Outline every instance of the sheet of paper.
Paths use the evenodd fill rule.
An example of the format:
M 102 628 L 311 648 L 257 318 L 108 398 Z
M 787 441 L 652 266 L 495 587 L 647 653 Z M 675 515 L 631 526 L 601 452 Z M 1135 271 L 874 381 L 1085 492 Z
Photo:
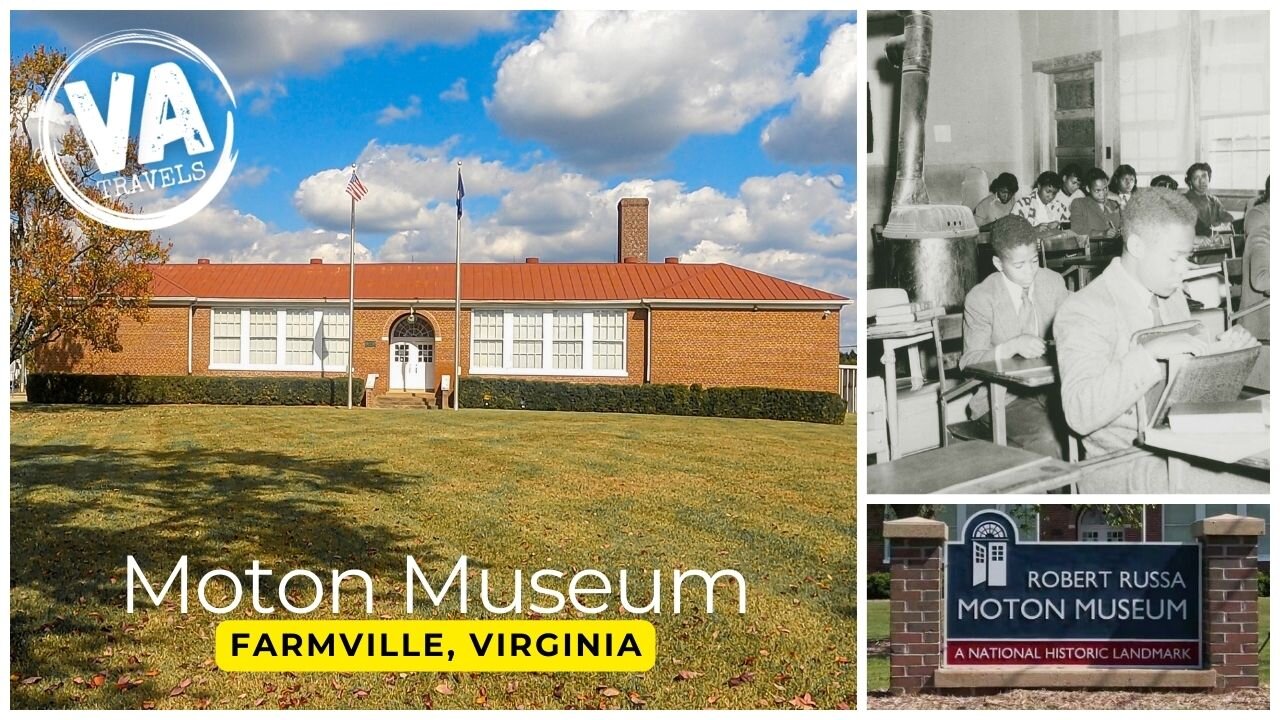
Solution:
M 1144 444 L 1158 448 L 1226 463 L 1234 463 L 1268 449 L 1269 433 L 1233 434 L 1201 434 L 1177 433 L 1167 429 L 1150 429 L 1145 432 Z

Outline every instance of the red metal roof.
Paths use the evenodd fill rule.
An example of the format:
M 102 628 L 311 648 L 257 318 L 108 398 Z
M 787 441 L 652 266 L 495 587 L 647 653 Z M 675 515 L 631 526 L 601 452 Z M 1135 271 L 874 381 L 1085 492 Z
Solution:
M 842 302 L 848 298 L 728 264 L 626 263 L 539 263 L 464 263 L 461 271 L 464 301 L 602 301 L 653 300 Z M 247 299 L 340 299 L 348 296 L 348 267 L 344 264 L 233 264 L 201 263 L 154 265 L 152 292 L 154 298 Z M 452 263 L 361 263 L 356 265 L 356 298 L 362 300 L 453 300 L 455 267 Z

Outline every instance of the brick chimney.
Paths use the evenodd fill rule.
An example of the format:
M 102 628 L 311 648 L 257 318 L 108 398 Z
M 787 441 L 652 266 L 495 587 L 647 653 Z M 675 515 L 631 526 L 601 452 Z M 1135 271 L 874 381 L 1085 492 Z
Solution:
M 622 262 L 628 258 L 635 258 L 637 262 L 648 263 L 648 212 L 649 200 L 645 198 L 622 198 L 618 203 L 618 262 Z

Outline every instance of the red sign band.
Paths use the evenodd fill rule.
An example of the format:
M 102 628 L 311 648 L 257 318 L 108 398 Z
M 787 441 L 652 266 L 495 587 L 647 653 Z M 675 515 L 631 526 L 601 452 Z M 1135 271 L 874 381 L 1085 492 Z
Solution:
M 1200 667 L 1200 643 L 1196 641 L 1116 640 L 1064 640 L 1041 641 L 1015 640 L 949 640 L 946 644 L 946 664 L 951 665 L 1052 665 L 1190 667 Z

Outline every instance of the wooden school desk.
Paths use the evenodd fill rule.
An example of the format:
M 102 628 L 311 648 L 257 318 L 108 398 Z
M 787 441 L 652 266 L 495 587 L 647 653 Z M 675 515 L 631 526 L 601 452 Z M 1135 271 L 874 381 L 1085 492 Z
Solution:
M 1079 477 L 1079 470 L 1069 463 L 1018 448 L 1002 446 L 979 440 L 954 443 L 946 447 L 917 454 L 904 458 L 868 467 L 868 489 L 873 494 L 990 493 L 1041 493 L 1071 485 Z
M 1006 409 L 1007 387 L 1039 388 L 1057 383 L 1056 369 L 1050 355 L 1032 359 L 1016 357 L 975 363 L 962 370 L 967 375 L 985 381 L 989 390 L 991 413 L 992 436 L 995 444 L 1003 446 L 1007 444 Z

